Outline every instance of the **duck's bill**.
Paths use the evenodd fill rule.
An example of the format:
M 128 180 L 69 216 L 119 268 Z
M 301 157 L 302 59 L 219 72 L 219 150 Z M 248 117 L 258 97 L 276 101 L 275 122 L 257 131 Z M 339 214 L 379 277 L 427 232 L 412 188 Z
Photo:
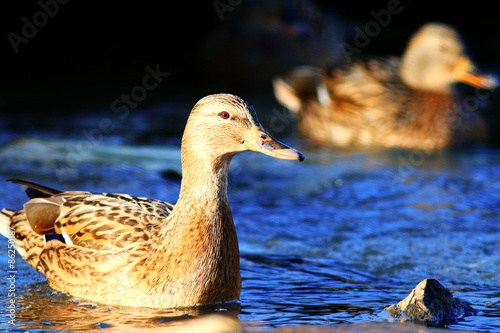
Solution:
M 463 83 L 470 85 L 477 88 L 481 88 L 492 89 L 498 87 L 498 81 L 496 77 L 489 75 L 482 74 L 478 73 L 476 68 L 469 60 L 464 58 L 459 66 L 460 69 L 456 76 L 456 80 Z
M 456 77 L 459 82 L 465 83 L 477 88 L 481 88 L 492 89 L 498 87 L 498 80 L 494 76 L 488 75 L 484 75 L 473 73 L 465 72 Z
M 271 136 L 264 130 L 260 128 L 254 127 L 252 131 L 250 139 L 244 141 L 244 145 L 247 149 L 258 152 L 277 158 L 282 159 L 304 161 L 304 155 L 300 152 L 280 142 Z

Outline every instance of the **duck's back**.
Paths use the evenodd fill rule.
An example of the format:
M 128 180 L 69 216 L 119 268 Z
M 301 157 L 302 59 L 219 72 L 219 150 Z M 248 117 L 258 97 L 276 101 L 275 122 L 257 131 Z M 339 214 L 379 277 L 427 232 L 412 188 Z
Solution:
M 319 144 L 332 145 L 341 147 L 382 145 L 381 138 L 393 131 L 394 123 L 390 120 L 398 113 L 406 92 L 397 75 L 398 59 L 373 59 L 369 61 L 358 61 L 353 64 L 345 64 L 326 71 L 317 83 L 315 97 L 310 94 L 305 98 L 299 93 L 301 100 L 301 107 L 297 114 L 299 131 L 306 137 Z M 290 83 L 294 84 L 293 74 Z

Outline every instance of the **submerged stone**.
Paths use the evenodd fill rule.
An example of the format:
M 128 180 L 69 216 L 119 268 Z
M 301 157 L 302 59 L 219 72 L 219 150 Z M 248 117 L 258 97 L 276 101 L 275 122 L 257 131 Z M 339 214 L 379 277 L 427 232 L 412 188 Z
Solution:
M 399 318 L 403 320 L 411 320 L 435 325 L 444 323 L 455 322 L 458 318 L 469 315 L 475 315 L 476 311 L 467 302 L 454 298 L 451 292 L 434 279 L 426 279 L 421 282 L 412 290 L 408 296 L 397 304 L 386 307 L 392 317 Z

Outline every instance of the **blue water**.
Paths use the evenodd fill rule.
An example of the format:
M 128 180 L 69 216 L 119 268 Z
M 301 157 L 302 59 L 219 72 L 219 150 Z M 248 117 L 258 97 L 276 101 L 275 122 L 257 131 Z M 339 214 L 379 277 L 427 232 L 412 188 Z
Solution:
M 15 263 L 16 325 L 8 324 L 8 241 L 0 238 L 1 291 L 0 329 L 32 332 L 105 331 L 110 327 L 158 327 L 170 320 L 212 312 L 230 313 L 243 323 L 265 328 L 304 324 L 328 325 L 392 320 L 383 308 L 400 301 L 424 278 L 435 278 L 462 300 L 469 302 L 479 312 L 474 316 L 467 316 L 445 326 L 453 330 L 500 331 L 500 151 L 486 148 L 428 154 L 417 151 L 386 151 L 378 152 L 340 151 L 310 148 L 300 139 L 290 137 L 282 139 L 302 150 L 307 157 L 304 163 L 284 161 L 250 152 L 236 155 L 230 170 L 229 197 L 240 243 L 243 286 L 240 303 L 179 311 L 169 310 L 131 309 L 81 303 L 71 297 L 54 291 L 48 287 L 46 280 L 18 257 Z M 81 127 L 65 132 L 52 129 L 35 132 L 5 131 L 1 138 L 4 147 L 0 151 L 0 179 L 21 178 L 33 180 L 55 188 L 128 193 L 176 202 L 180 183 L 173 172 L 154 172 L 159 160 L 137 167 L 134 158 L 112 163 L 80 162 L 73 165 L 56 164 L 60 177 L 55 173 L 53 157 L 35 158 L 32 154 L 6 155 L 4 149 L 20 137 L 29 136 L 35 140 L 50 138 L 63 141 L 69 139 L 84 140 L 79 133 L 82 127 L 93 125 L 91 119 Z M 177 144 L 179 139 L 156 138 L 146 143 L 118 132 L 103 138 L 99 145 L 135 144 L 139 148 L 162 143 Z M 0 188 L 1 207 L 20 208 L 27 198 L 19 185 L 5 183 Z

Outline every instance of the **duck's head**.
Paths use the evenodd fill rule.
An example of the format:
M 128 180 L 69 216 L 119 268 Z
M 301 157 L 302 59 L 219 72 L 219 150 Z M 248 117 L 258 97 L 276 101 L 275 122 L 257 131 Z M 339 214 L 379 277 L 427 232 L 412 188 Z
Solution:
M 479 74 L 474 65 L 467 56 L 464 51 L 464 47 L 457 32 L 452 28 L 444 24 L 436 23 L 428 23 L 419 29 L 410 40 L 403 57 L 400 70 L 400 75 L 404 82 L 413 88 L 438 92 L 449 90 L 450 85 L 457 82 L 462 82 L 475 87 L 484 88 L 494 88 L 497 84 L 496 79 L 490 76 Z
M 301 161 L 305 158 L 302 153 L 276 140 L 262 127 L 252 106 L 238 96 L 227 94 L 213 94 L 205 97 L 198 101 L 191 111 L 182 140 L 182 153 L 184 166 L 184 158 L 196 157 L 213 163 L 229 157 L 228 161 L 236 153 L 247 150 L 253 150 L 276 158 Z

